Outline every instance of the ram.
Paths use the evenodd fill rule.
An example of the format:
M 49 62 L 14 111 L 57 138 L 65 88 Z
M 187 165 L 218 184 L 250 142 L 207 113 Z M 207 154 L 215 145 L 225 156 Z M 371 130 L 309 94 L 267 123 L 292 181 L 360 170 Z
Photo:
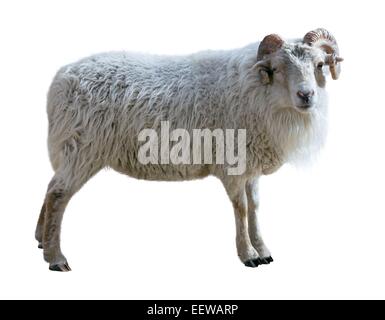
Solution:
M 36 230 L 36 238 L 52 271 L 70 271 L 68 263 L 60 248 L 60 230 L 65 208 L 72 196 L 93 176 L 103 168 L 109 167 L 135 178 L 153 180 L 189 180 L 213 175 L 221 180 L 233 205 L 236 219 L 236 242 L 239 257 L 246 266 L 252 267 L 273 262 L 270 252 L 264 243 L 257 220 L 259 177 L 273 173 L 285 163 L 309 157 L 319 150 L 325 139 L 327 115 L 326 78 L 330 72 L 333 79 L 339 78 L 341 59 L 335 38 L 326 29 L 317 29 L 308 33 L 301 39 L 286 41 L 276 34 L 267 35 L 262 42 L 252 44 L 240 49 L 225 51 L 210 51 L 184 56 L 155 56 L 121 52 L 98 54 L 68 65 L 58 71 L 49 89 L 47 107 L 49 127 L 48 138 L 48 150 L 54 173 L 48 187 Z M 147 128 L 159 133 L 161 125 L 166 120 L 172 130 L 181 129 L 190 134 L 196 129 L 245 130 L 246 157 L 244 170 L 238 174 L 229 174 L 228 170 L 231 165 L 228 161 L 208 163 L 144 163 L 140 161 L 140 133 Z

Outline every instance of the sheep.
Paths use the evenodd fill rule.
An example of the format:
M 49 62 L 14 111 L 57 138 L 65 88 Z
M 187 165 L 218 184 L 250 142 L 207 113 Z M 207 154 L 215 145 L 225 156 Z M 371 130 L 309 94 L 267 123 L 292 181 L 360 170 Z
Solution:
M 236 224 L 236 243 L 238 255 L 245 266 L 254 267 L 272 262 L 271 254 L 263 240 L 257 218 L 259 201 L 258 190 L 259 177 L 276 172 L 284 163 L 305 160 L 314 155 L 324 145 L 327 123 L 327 109 L 326 78 L 330 73 L 333 79 L 339 78 L 341 58 L 336 40 L 330 32 L 321 28 L 308 32 L 302 39 L 284 40 L 278 35 L 270 34 L 261 41 L 239 49 L 223 51 L 207 51 L 184 56 L 161 56 L 122 52 L 113 52 L 94 55 L 63 67 L 56 74 L 49 89 L 47 100 L 48 130 L 48 151 L 54 174 L 48 186 L 36 229 L 35 235 L 51 271 L 71 271 L 67 261 L 60 248 L 60 230 L 65 208 L 72 196 L 92 177 L 103 168 L 108 167 L 127 175 L 139 179 L 172 181 L 197 179 L 211 175 L 218 178 L 222 183 L 233 206 Z M 161 124 L 167 121 L 171 130 L 182 129 L 191 135 L 194 129 L 245 130 L 246 161 L 244 170 L 238 174 L 229 174 L 230 163 L 141 163 L 139 151 L 143 144 L 138 137 L 144 130 L 151 129 L 159 134 Z M 236 147 L 241 150 L 242 144 L 239 140 Z

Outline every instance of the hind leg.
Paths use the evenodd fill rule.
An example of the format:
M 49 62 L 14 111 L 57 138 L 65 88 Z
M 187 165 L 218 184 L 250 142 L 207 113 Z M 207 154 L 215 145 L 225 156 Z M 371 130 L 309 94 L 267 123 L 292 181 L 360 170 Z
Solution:
M 102 167 L 97 167 L 92 162 L 88 162 L 88 166 L 77 166 L 74 160 L 74 165 L 61 168 L 57 170 L 48 187 L 43 208 L 39 218 L 36 235 L 39 241 L 42 235 L 42 245 L 44 252 L 44 258 L 49 264 L 49 269 L 55 271 L 70 271 L 67 261 L 61 250 L 60 243 L 61 225 L 65 209 L 72 196 Z
M 66 188 L 59 176 L 55 175 L 51 181 L 52 187 L 47 192 L 45 200 L 45 205 L 43 239 L 44 259 L 50 264 L 49 269 L 56 271 L 70 271 L 67 261 L 64 255 L 62 254 L 60 246 L 60 237 L 61 227 L 64 211 L 73 193 L 72 188 Z

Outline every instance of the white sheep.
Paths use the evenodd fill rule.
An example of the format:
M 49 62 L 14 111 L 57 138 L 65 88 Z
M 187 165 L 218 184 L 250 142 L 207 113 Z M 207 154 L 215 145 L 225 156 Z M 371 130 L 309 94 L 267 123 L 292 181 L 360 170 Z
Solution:
M 140 179 L 163 180 L 189 180 L 213 175 L 221 180 L 233 205 L 236 219 L 236 243 L 239 257 L 246 266 L 253 267 L 273 261 L 270 252 L 263 242 L 257 219 L 258 199 L 258 180 L 261 175 L 271 174 L 286 162 L 310 156 L 322 146 L 325 137 L 327 105 L 325 87 L 327 71 L 324 65 L 328 66 L 333 79 L 337 79 L 340 72 L 340 56 L 335 38 L 326 29 L 317 29 L 306 34 L 304 38 L 287 42 L 277 35 L 267 35 L 261 43 L 255 43 L 243 48 L 229 51 L 212 51 L 183 56 L 168 57 L 136 54 L 121 52 L 95 55 L 61 68 L 56 75 L 49 90 L 47 108 L 49 124 L 48 146 L 50 159 L 55 173 L 49 185 L 36 230 L 36 238 L 52 271 L 70 271 L 66 258 L 60 250 L 60 231 L 64 210 L 71 197 L 94 175 L 104 167 L 111 167 L 117 171 Z M 171 129 L 183 129 L 190 134 L 195 129 L 246 129 L 246 168 L 240 175 L 228 175 L 229 163 L 175 164 L 150 163 L 144 164 L 139 161 L 139 151 L 142 143 L 138 137 L 143 129 L 155 129 L 159 134 L 162 121 L 168 121 Z

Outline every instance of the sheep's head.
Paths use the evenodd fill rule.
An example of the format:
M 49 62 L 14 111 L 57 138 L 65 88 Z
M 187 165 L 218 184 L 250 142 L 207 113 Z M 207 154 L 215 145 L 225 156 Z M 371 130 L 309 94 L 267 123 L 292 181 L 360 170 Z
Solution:
M 338 79 L 340 72 L 340 63 L 343 59 L 339 55 L 339 51 L 337 43 L 334 37 L 325 29 L 318 29 L 308 32 L 301 41 L 295 41 L 291 43 L 286 42 L 279 36 L 275 34 L 266 36 L 261 43 L 258 50 L 256 66 L 258 70 L 261 82 L 266 86 L 270 86 L 276 97 L 277 103 L 280 107 L 292 107 L 301 112 L 309 112 L 316 107 L 318 103 L 323 97 L 328 67 L 331 75 L 334 80 Z

